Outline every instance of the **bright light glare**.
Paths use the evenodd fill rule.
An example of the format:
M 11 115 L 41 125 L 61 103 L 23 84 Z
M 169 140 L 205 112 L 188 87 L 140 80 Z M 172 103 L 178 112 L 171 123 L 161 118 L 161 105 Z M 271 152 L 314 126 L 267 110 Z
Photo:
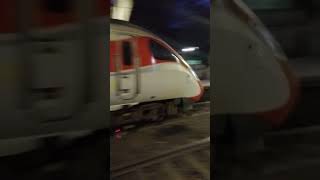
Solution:
M 200 48 L 198 47 L 190 47 L 186 48 L 183 48 L 182 51 L 185 52 L 191 52 L 196 50 Z
M 118 0 L 114 1 L 114 4 L 112 8 L 112 18 L 115 19 L 126 21 L 129 21 L 130 19 L 131 14 L 133 6 L 133 0 Z

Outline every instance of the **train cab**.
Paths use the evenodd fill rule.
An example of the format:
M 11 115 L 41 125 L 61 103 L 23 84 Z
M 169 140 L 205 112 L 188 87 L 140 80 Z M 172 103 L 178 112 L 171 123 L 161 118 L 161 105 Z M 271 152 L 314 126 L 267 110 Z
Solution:
M 125 104 L 135 104 L 143 102 L 150 102 L 183 98 L 190 98 L 195 101 L 199 100 L 203 92 L 203 88 L 198 77 L 192 69 L 178 53 L 166 43 L 158 37 L 147 31 L 129 23 L 118 20 L 112 20 L 110 26 L 110 62 L 109 66 L 110 72 L 110 91 L 111 105 L 113 107 Z

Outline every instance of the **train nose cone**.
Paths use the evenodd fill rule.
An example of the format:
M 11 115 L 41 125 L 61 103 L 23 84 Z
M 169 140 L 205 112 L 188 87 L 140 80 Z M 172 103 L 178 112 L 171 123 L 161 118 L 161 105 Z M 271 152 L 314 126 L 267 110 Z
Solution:
M 288 81 L 288 82 L 290 93 L 288 101 L 282 106 L 278 108 L 268 112 L 260 113 L 261 116 L 266 120 L 271 123 L 271 125 L 275 126 L 279 126 L 284 123 L 284 121 L 288 119 L 289 113 L 293 111 L 299 99 L 300 95 L 300 81 L 296 76 L 291 69 L 291 68 L 287 62 L 285 61 L 278 60 L 279 63 Z
M 191 98 L 192 101 L 195 102 L 199 101 L 202 97 L 204 93 L 204 86 L 203 86 L 201 81 L 199 79 L 198 82 L 200 89 L 200 93 L 198 95 Z

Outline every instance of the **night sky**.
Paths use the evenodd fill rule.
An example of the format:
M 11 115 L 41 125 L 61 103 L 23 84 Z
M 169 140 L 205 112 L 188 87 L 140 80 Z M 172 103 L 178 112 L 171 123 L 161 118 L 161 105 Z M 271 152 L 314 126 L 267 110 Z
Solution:
M 210 4 L 210 0 L 161 0 L 157 1 L 151 0 L 135 0 L 135 2 L 131 18 L 132 23 L 140 26 L 150 30 L 166 40 L 174 47 L 180 49 L 186 46 L 199 46 L 201 50 L 205 53 L 207 53 L 209 49 L 209 34 Z

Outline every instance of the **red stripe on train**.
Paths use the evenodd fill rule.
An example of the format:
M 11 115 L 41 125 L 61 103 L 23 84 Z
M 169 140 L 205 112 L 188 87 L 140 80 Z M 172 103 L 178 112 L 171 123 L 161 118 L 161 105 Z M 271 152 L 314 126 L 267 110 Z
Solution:
M 202 97 L 204 93 L 204 88 L 202 84 L 201 85 L 201 81 L 198 81 L 198 82 L 200 89 L 200 93 L 198 95 L 191 98 L 192 101 L 195 102 L 199 101 Z
M 289 114 L 294 108 L 298 101 L 300 93 L 300 84 L 298 79 L 292 72 L 292 71 L 287 62 L 281 61 L 277 61 L 280 63 L 281 67 L 284 72 L 286 77 L 287 77 L 289 84 L 290 94 L 287 103 L 280 107 L 276 109 L 270 111 L 258 113 L 258 116 L 262 117 L 264 120 L 268 121 L 272 125 L 276 127 L 282 125 L 287 118 L 288 118 Z

